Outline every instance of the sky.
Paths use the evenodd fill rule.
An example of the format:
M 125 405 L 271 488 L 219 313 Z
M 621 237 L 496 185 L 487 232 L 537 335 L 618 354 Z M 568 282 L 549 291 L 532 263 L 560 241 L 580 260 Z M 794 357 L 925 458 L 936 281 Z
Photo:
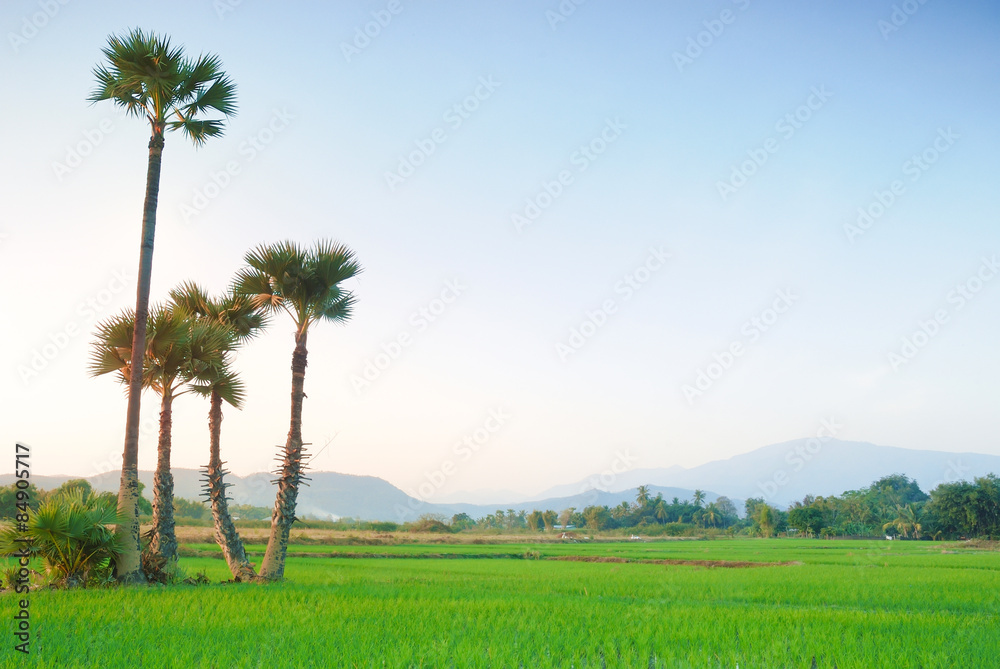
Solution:
M 137 27 L 168 35 L 189 54 L 216 53 L 238 88 L 238 113 L 220 137 L 197 149 L 179 134 L 167 135 L 161 175 L 151 298 L 161 302 L 180 281 L 195 280 L 214 293 L 227 288 L 248 250 L 273 241 L 335 239 L 353 248 L 365 271 L 348 285 L 359 301 L 347 325 L 319 324 L 310 334 L 303 427 L 314 469 L 377 476 L 432 503 L 471 490 L 503 489 L 529 494 L 602 471 L 695 465 L 831 429 L 833 437 L 907 448 L 1000 454 L 995 424 L 1000 372 L 1000 225 L 1000 123 L 1000 6 L 989 2 L 833 0 L 777 4 L 746 0 L 611 3 L 600 0 L 282 3 L 241 0 L 160 3 L 11 0 L 1 7 L 0 263 L 9 279 L 0 338 L 0 436 L 12 451 L 16 440 L 31 446 L 32 473 L 88 476 L 120 469 L 126 401 L 114 378 L 89 378 L 87 364 L 96 323 L 134 304 L 149 127 L 106 103 L 87 102 L 108 36 Z M 265 335 L 239 353 L 237 364 L 249 391 L 245 408 L 224 412 L 222 456 L 237 475 L 269 469 L 288 431 L 292 321 L 276 318 Z M 174 402 L 173 466 L 195 468 L 207 462 L 207 402 L 185 394 Z M 159 399 L 145 395 L 139 468 L 154 468 Z

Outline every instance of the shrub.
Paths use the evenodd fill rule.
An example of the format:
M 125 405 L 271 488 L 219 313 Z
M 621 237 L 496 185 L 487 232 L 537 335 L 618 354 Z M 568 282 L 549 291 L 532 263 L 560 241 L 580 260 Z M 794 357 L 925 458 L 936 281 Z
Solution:
M 64 494 L 54 496 L 42 504 L 36 511 L 30 512 L 26 523 L 6 524 L 0 529 L 0 555 L 8 556 L 20 555 L 22 550 L 43 560 L 48 575 L 54 583 L 69 586 L 82 585 L 91 580 L 103 581 L 110 574 L 112 561 L 122 552 L 122 540 L 116 536 L 110 526 L 128 521 L 119 515 L 114 503 L 103 497 L 90 495 L 85 498 L 82 490 L 74 490 Z

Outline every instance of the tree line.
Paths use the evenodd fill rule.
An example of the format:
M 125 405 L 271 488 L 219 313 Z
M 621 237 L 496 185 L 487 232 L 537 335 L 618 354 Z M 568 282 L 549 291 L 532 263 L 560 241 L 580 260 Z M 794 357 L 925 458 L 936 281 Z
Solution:
M 839 496 L 807 496 L 784 510 L 767 503 L 763 497 L 745 500 L 742 517 L 732 501 L 724 496 L 706 504 L 704 491 L 696 490 L 691 500 L 680 500 L 675 496 L 669 503 L 659 494 L 651 497 L 648 486 L 639 486 L 634 503 L 624 501 L 615 506 L 590 505 L 580 509 L 518 511 L 506 509 L 475 519 L 464 513 L 453 515 L 449 526 L 453 531 L 472 530 L 505 530 L 550 531 L 576 528 L 597 531 L 628 530 L 648 535 L 669 534 L 696 534 L 711 531 L 737 536 L 775 537 L 779 534 L 819 537 L 872 537 L 885 535 L 910 539 L 955 539 L 977 537 L 1000 538 L 1000 480 L 993 474 L 967 481 L 941 483 L 927 494 L 922 491 L 916 482 L 901 474 L 893 474 L 881 478 L 864 488 L 847 491 Z

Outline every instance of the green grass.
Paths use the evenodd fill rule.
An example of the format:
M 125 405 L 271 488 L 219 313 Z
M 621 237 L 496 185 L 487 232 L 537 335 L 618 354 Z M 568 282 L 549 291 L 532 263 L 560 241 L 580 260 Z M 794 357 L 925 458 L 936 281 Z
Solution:
M 989 667 L 1000 657 L 1000 552 L 971 551 L 940 543 L 779 540 L 722 540 L 648 543 L 360 546 L 292 546 L 293 551 L 376 553 L 420 556 L 429 554 L 517 556 L 532 548 L 545 556 L 569 555 L 654 559 L 802 562 L 792 566 L 733 569 L 629 563 L 600 563 L 511 559 L 365 559 L 305 557 L 289 558 L 286 583 L 266 586 L 224 585 L 72 591 L 40 591 L 30 593 L 34 644 L 28 667 L 127 667 L 644 667 L 810 667 L 815 656 L 817 667 Z M 229 578 L 223 560 L 204 557 L 181 559 L 188 573 L 204 570 L 214 581 Z M 13 639 L 9 634 L 0 665 L 11 665 Z M 5 618 L 15 610 L 12 594 L 2 597 Z

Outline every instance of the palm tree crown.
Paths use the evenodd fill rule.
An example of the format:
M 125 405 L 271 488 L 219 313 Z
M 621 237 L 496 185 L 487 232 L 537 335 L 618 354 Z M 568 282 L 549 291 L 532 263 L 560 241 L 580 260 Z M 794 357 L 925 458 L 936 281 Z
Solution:
M 254 305 L 266 313 L 284 311 L 292 317 L 299 332 L 304 332 L 316 321 L 346 322 L 349 318 L 355 301 L 353 294 L 342 289 L 339 284 L 358 275 L 362 270 L 353 252 L 347 246 L 323 239 L 307 250 L 290 241 L 259 247 L 249 252 L 246 257 L 247 266 L 236 275 L 235 293 L 249 297 Z
M 88 99 L 94 102 L 110 99 L 130 116 L 147 119 L 153 127 L 154 133 L 162 135 L 164 130 L 181 130 L 198 146 L 209 138 L 223 134 L 223 119 L 198 117 L 207 113 L 230 117 L 236 114 L 236 87 L 222 69 L 218 55 L 204 54 L 195 59 L 186 58 L 182 48 L 170 46 L 170 39 L 136 29 L 122 36 L 112 35 L 102 51 L 108 62 L 94 68 L 97 87 Z

